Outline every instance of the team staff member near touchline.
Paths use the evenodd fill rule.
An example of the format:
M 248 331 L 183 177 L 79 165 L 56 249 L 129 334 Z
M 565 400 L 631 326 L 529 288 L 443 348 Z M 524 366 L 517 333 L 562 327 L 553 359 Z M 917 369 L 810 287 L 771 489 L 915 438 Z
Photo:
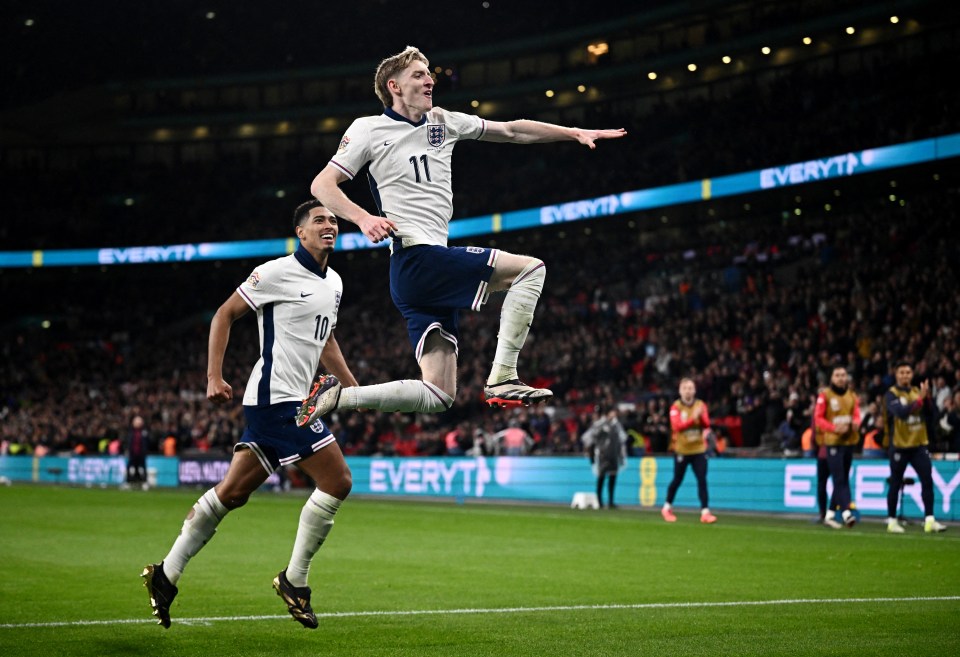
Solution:
M 539 259 L 481 247 L 448 247 L 449 223 L 452 216 L 452 152 L 458 140 L 467 139 L 524 144 L 574 140 L 593 149 L 597 140 L 623 137 L 626 130 L 588 130 L 526 120 L 499 122 L 434 107 L 434 84 L 425 55 L 412 46 L 403 51 L 382 61 L 375 74 L 375 91 L 385 107 L 383 115 L 359 118 L 347 129 L 337 152 L 312 183 L 311 192 L 337 215 L 358 225 L 366 237 L 376 243 L 391 237 L 390 286 L 392 299 L 406 321 L 409 338 L 421 370 L 422 380 L 402 380 L 342 390 L 333 377 L 304 404 L 298 422 L 305 423 L 336 408 L 438 413 L 452 407 L 456 393 L 459 310 L 479 310 L 492 292 L 507 291 L 502 306 L 496 351 L 484 393 L 488 405 L 513 406 L 546 402 L 552 398 L 552 391 L 530 387 L 520 381 L 517 371 L 518 355 L 526 339 L 545 279 L 545 265 Z M 368 164 L 371 187 L 382 216 L 373 216 L 349 199 L 338 187 Z
M 860 412 L 858 395 L 849 387 L 849 376 L 845 367 L 836 367 L 832 370 L 830 385 L 819 393 L 816 401 L 814 414 L 816 429 L 822 433 L 823 439 L 827 454 L 827 461 L 834 488 L 830 508 L 825 511 L 824 524 L 836 528 L 840 526 L 835 519 L 835 509 L 840 508 L 843 524 L 848 527 L 853 527 L 856 523 L 856 518 L 851 509 L 851 494 L 849 476 L 852 463 L 853 450 L 859 441 Z
M 706 404 L 702 400 L 696 399 L 696 386 L 692 379 L 685 378 L 680 381 L 679 388 L 680 398 L 671 405 L 669 414 L 675 453 L 673 478 L 668 487 L 666 501 L 661 511 L 662 516 L 666 522 L 676 522 L 676 517 L 672 510 L 672 505 L 679 487 L 683 480 L 687 467 L 691 465 L 697 480 L 699 500 L 701 504 L 701 522 L 707 524 L 716 523 L 717 518 L 710 512 L 708 504 L 706 447 L 708 434 L 710 430 L 710 419 Z
M 896 385 L 887 390 L 884 400 L 884 445 L 890 448 L 890 475 L 887 499 L 888 514 L 887 531 L 891 533 L 905 533 L 904 528 L 897 522 L 896 515 L 899 495 L 907 465 L 912 465 L 921 483 L 921 496 L 925 513 L 924 531 L 928 533 L 943 532 L 948 528 L 934 519 L 934 486 L 932 476 L 932 466 L 928 450 L 928 428 L 934 425 L 935 408 L 930 396 L 929 381 L 922 381 L 919 386 L 912 386 L 913 367 L 908 361 L 900 361 L 895 366 Z
M 315 199 L 299 205 L 294 212 L 294 228 L 300 243 L 295 253 L 259 265 L 220 307 L 211 322 L 208 350 L 207 399 L 222 404 L 234 398 L 231 386 L 223 378 L 222 367 L 232 324 L 253 308 L 260 328 L 260 358 L 250 373 L 242 404 L 247 428 L 235 447 L 232 461 L 222 481 L 202 495 L 188 514 L 167 556 L 159 563 L 146 565 L 143 574 L 154 614 L 163 627 L 170 627 L 170 606 L 178 592 L 177 583 L 188 562 L 211 540 L 227 513 L 244 505 L 252 494 L 278 469 L 295 462 L 317 485 L 302 509 L 289 565 L 272 582 L 294 619 L 309 629 L 319 625 L 310 603 L 311 589 L 306 585 L 311 562 L 334 524 L 334 516 L 352 488 L 352 476 L 334 436 L 320 419 L 303 428 L 294 421 L 303 396 L 308 394 L 319 362 L 349 385 L 357 385 L 334 336 L 343 286 L 339 275 L 327 266 L 338 232 L 337 218 Z
M 619 413 L 616 406 L 600 405 L 597 410 L 594 421 L 580 438 L 597 477 L 596 492 L 599 507 L 603 507 L 603 489 L 605 478 L 608 484 L 608 509 L 618 508 L 615 502 L 615 492 L 618 473 L 625 466 L 627 453 L 627 434 L 619 419 Z

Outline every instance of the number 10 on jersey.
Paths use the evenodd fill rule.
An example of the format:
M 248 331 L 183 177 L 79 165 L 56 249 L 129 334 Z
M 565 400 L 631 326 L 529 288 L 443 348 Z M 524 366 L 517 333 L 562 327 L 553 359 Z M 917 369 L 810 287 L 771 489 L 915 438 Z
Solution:
M 329 328 L 329 318 L 318 314 L 315 318 L 315 328 L 314 339 L 317 340 L 317 339 L 321 340 L 325 339 Z

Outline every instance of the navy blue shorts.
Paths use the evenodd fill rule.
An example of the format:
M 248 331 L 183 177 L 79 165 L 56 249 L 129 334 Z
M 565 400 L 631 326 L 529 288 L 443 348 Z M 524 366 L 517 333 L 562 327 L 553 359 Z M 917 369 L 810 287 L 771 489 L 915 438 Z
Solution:
M 295 421 L 296 415 L 300 406 L 300 402 L 283 402 L 268 406 L 243 406 L 247 427 L 233 450 L 249 449 L 255 454 L 268 473 L 272 473 L 282 466 L 286 466 L 309 456 L 335 441 L 335 437 L 320 418 L 307 427 L 298 427 Z
M 479 247 L 448 247 L 432 245 L 420 245 L 404 247 L 396 239 L 390 261 L 390 286 L 392 299 L 406 321 L 409 338 L 419 362 L 426 336 L 432 330 L 439 329 L 443 337 L 457 347 L 459 309 L 479 310 L 487 298 L 489 281 L 494 271 L 498 250 Z

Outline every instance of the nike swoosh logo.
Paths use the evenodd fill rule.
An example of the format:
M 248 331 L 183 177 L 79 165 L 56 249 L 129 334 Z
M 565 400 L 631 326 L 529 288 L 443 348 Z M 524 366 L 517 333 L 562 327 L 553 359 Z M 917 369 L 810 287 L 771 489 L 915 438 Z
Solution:
M 394 142 L 389 141 L 385 141 L 383 145 L 386 147 L 392 144 Z
M 301 298 L 312 296 L 313 293 L 307 293 L 301 292 L 300 295 Z

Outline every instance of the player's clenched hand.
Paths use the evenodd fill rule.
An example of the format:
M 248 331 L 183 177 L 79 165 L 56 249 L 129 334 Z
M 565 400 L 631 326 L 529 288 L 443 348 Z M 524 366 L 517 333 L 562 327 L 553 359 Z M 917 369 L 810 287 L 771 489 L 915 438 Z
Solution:
M 368 214 L 357 219 L 356 222 L 365 236 L 373 243 L 378 243 L 388 238 L 392 232 L 397 230 L 396 224 L 391 220 L 385 217 L 381 217 Z
M 595 149 L 595 141 L 602 139 L 611 139 L 620 138 L 628 134 L 624 128 L 618 129 L 594 130 L 578 130 L 577 135 L 578 142 L 589 147 L 591 149 Z
M 209 401 L 219 404 L 227 402 L 233 398 L 232 388 L 227 382 L 222 379 L 208 379 L 207 397 Z

